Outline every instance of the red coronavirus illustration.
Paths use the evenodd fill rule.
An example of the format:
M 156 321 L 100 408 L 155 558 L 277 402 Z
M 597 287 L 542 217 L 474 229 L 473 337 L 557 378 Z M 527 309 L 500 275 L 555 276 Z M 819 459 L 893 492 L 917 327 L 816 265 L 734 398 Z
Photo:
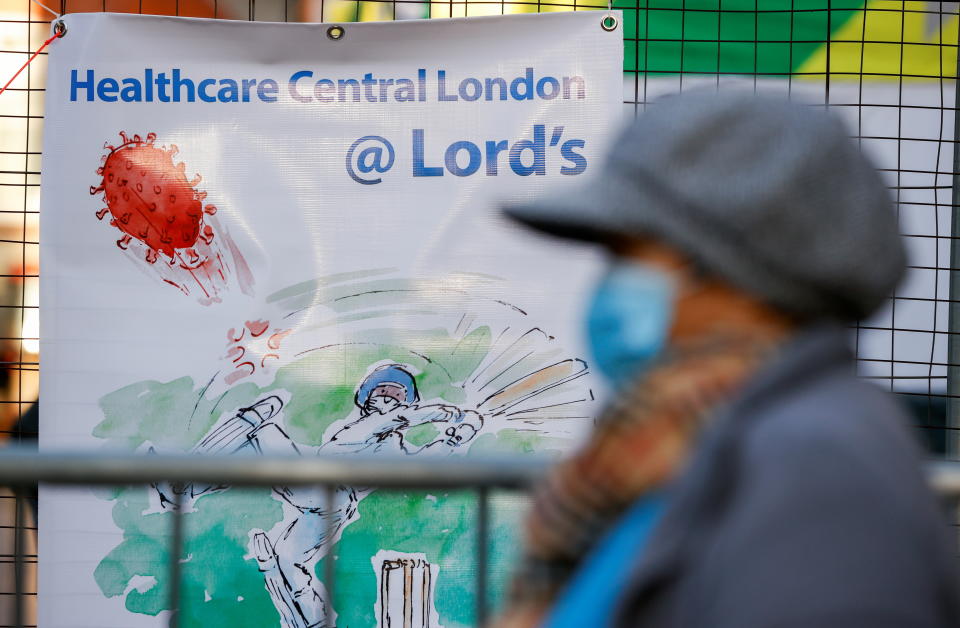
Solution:
M 214 218 L 218 208 L 205 202 L 207 192 L 197 189 L 202 177 L 198 174 L 187 179 L 185 163 L 173 161 L 179 150 L 174 144 L 168 147 L 156 145 L 157 134 L 149 133 L 145 138 L 120 132 L 122 142 L 116 146 L 107 144 L 97 174 L 101 176 L 99 184 L 90 188 L 91 195 L 101 194 L 107 206 L 95 213 L 101 221 L 109 213 L 111 217 L 110 224 L 123 232 L 116 246 L 151 266 L 165 282 L 175 286 L 186 294 L 195 294 L 201 303 L 209 304 L 220 300 L 218 295 L 229 285 L 231 270 L 235 270 L 242 290 L 248 293 L 253 281 L 249 269 L 235 244 Z

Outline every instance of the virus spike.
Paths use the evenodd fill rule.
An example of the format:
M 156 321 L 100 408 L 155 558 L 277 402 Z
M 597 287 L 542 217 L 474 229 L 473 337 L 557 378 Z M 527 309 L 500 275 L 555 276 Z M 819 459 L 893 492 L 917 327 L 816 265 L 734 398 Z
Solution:
M 211 216 L 216 214 L 217 210 L 216 206 L 209 204 L 204 207 L 204 213 Z
M 149 236 L 149 225 L 138 232 L 137 236 L 142 240 L 146 240 Z
M 90 194 L 93 195 L 104 191 L 104 186 L 102 183 L 101 185 L 94 187 L 95 186 L 90 186 Z
M 126 251 L 131 240 L 131 235 L 124 235 L 121 239 L 117 241 L 117 246 Z
M 148 263 L 152 264 L 156 263 L 158 257 L 157 253 L 153 248 L 149 248 L 146 253 L 145 259 Z
M 129 212 L 122 214 L 119 220 L 123 225 L 129 224 L 131 217 L 132 213 L 130 212 Z
M 141 144 L 142 143 L 142 139 L 140 135 L 138 134 L 134 134 L 133 138 L 133 142 L 137 144 Z
M 202 177 L 199 173 L 195 173 L 195 175 L 193 179 L 189 183 L 191 187 L 195 187 L 197 185 L 202 181 Z
M 205 244 L 209 245 L 213 241 L 214 237 L 214 233 L 212 228 L 208 225 L 204 225 L 204 226 L 199 235 L 200 240 L 202 240 Z
M 283 339 L 292 332 L 289 330 L 285 330 L 283 331 L 275 331 L 269 338 L 267 342 L 268 348 L 275 350 L 280 350 L 280 345 Z
M 168 152 L 171 158 L 171 159 L 179 153 L 179 147 L 175 144 L 171 144 L 169 148 L 168 147 Z
M 167 244 L 172 243 L 173 239 L 165 229 L 161 231 L 160 240 L 162 243 Z
M 200 201 L 202 201 L 206 199 L 208 193 L 205 191 L 201 191 L 196 193 L 195 198 Z
M 177 170 L 182 174 L 184 174 L 186 166 L 184 162 L 178 162 L 176 165 Z
M 157 133 L 151 132 L 147 134 L 146 139 L 147 144 L 152 145 L 155 141 L 157 137 Z
M 122 143 L 125 144 L 130 142 L 130 140 L 127 135 L 125 131 L 120 131 L 119 134 L 122 139 Z
M 198 265 L 201 260 L 200 256 L 195 249 L 191 248 L 186 251 L 188 258 L 188 265 L 193 266 Z
M 96 212 L 96 215 L 99 220 L 102 220 L 109 211 L 109 209 L 107 208 L 103 208 Z
M 259 337 L 267 331 L 269 327 L 269 321 L 257 320 L 255 321 L 248 321 L 244 324 L 251 333 L 253 337 Z
M 248 367 L 250 371 L 248 375 L 252 375 L 255 371 L 255 366 L 252 362 L 248 361 L 237 365 L 235 370 L 239 370 L 243 367 Z

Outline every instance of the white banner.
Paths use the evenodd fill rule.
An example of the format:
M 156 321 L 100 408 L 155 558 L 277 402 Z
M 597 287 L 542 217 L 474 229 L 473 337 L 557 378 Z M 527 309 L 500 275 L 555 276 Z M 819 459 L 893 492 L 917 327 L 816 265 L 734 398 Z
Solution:
M 577 183 L 602 168 L 602 148 L 621 115 L 622 32 L 601 29 L 602 11 L 467 19 L 345 25 L 269 24 L 103 14 L 68 15 L 66 36 L 51 46 L 43 165 L 41 446 L 46 449 L 111 447 L 142 452 L 349 454 L 379 452 L 420 456 L 564 451 L 588 429 L 597 407 L 581 339 L 579 303 L 597 268 L 591 250 L 534 238 L 498 215 L 497 202 Z M 314 492 L 282 487 L 242 490 L 219 486 L 163 485 L 105 491 L 44 489 L 40 497 L 40 625 L 122 627 L 164 625 L 169 614 L 168 543 L 173 508 L 179 499 L 188 535 L 183 555 L 181 626 L 324 626 L 328 604 L 340 626 L 467 626 L 473 622 L 474 499 L 470 495 L 338 489 L 333 505 Z M 502 587 L 517 510 L 503 502 L 491 522 L 492 589 Z M 336 597 L 331 601 L 321 581 L 326 560 L 336 560 Z

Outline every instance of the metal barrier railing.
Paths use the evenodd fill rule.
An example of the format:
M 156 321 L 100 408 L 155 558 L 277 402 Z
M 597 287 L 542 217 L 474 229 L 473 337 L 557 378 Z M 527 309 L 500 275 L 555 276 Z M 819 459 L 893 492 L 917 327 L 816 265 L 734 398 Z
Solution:
M 325 488 L 326 504 L 333 506 L 337 486 L 374 487 L 381 489 L 456 489 L 475 492 L 477 497 L 475 521 L 476 536 L 474 585 L 477 625 L 484 626 L 488 613 L 487 581 L 490 489 L 524 489 L 544 474 L 549 462 L 541 458 L 448 458 L 416 459 L 401 456 L 301 457 L 244 456 L 148 455 L 95 452 L 38 453 L 29 449 L 8 448 L 0 452 L 0 486 L 15 487 L 40 483 L 59 485 L 93 486 L 146 485 L 160 482 L 177 483 L 197 483 L 238 487 L 273 486 L 309 486 Z M 179 493 L 174 493 L 168 572 L 170 580 L 170 627 L 181 626 L 178 611 L 181 607 L 181 561 L 176 558 L 182 554 L 185 534 Z M 333 560 L 327 560 L 324 566 L 324 584 L 329 599 L 333 601 L 336 579 Z M 18 594 L 14 606 L 14 626 L 24 626 L 23 596 Z M 22 555 L 18 549 L 15 553 L 15 578 L 20 592 Z M 333 626 L 333 604 L 327 604 L 328 626 Z M 324 533 L 327 539 L 333 535 L 331 518 Z M 15 532 L 19 538 L 23 526 L 18 524 Z
M 477 498 L 476 521 L 477 544 L 475 550 L 477 568 L 474 577 L 477 626 L 485 625 L 488 614 L 487 585 L 489 514 L 489 490 L 494 489 L 525 489 L 542 477 L 549 465 L 549 460 L 536 457 L 514 458 L 437 458 L 425 460 L 391 456 L 311 457 L 267 457 L 172 455 L 141 455 L 114 453 L 41 453 L 28 449 L 8 448 L 0 452 L 0 486 L 16 487 L 41 483 L 57 485 L 102 486 L 147 485 L 158 482 L 195 482 L 242 487 L 265 486 L 312 486 L 325 488 L 327 504 L 333 504 L 335 488 L 342 485 L 375 487 L 379 489 L 418 489 L 441 488 L 475 491 Z M 173 510 L 169 566 L 171 615 L 169 625 L 175 628 L 180 626 L 181 560 L 184 538 L 183 514 L 177 494 Z M 960 500 L 960 462 L 937 461 L 928 463 L 926 470 L 931 487 L 946 500 Z M 329 599 L 333 600 L 336 575 L 332 561 L 326 561 L 324 577 Z M 19 582 L 13 626 L 24 626 L 23 597 Z M 18 543 L 15 558 L 18 577 L 22 574 L 22 543 Z M 18 525 L 17 536 L 22 532 L 22 526 Z M 327 613 L 333 612 L 329 603 Z
M 321 486 L 342 484 L 386 488 L 434 488 L 449 487 L 520 488 L 541 477 L 550 461 L 535 456 L 503 458 L 378 456 L 290 456 L 144 455 L 96 452 L 88 453 L 53 453 L 7 448 L 0 452 L 0 485 L 17 485 L 29 483 L 89 485 L 146 484 L 158 481 L 220 483 L 233 486 L 312 485 Z M 957 462 L 958 478 L 960 482 L 960 462 Z

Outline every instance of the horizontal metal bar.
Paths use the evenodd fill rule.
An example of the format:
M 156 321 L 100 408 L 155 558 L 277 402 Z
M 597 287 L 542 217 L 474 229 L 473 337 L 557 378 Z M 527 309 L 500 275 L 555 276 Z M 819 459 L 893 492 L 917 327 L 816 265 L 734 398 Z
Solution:
M 44 452 L 12 446 L 0 450 L 0 485 L 20 485 L 38 482 L 73 485 L 115 485 L 144 484 L 162 481 L 256 486 L 287 485 L 346 485 L 396 488 L 435 487 L 484 487 L 521 488 L 541 477 L 550 461 L 536 456 L 471 458 L 463 457 L 427 457 L 354 455 L 348 456 L 301 456 L 207 455 L 154 455 L 96 452 Z
M 0 451 L 0 485 L 21 485 L 39 482 L 68 485 L 115 485 L 146 484 L 160 481 L 181 482 L 198 482 L 239 486 L 306 485 L 346 485 L 392 488 L 525 488 L 541 478 L 552 461 L 539 456 L 511 457 L 454 457 L 432 458 L 377 455 L 278 457 L 274 456 L 152 455 L 117 453 L 37 452 L 26 447 L 10 446 Z M 960 461 L 932 461 L 927 464 L 926 471 L 932 488 L 942 496 L 960 498 Z

